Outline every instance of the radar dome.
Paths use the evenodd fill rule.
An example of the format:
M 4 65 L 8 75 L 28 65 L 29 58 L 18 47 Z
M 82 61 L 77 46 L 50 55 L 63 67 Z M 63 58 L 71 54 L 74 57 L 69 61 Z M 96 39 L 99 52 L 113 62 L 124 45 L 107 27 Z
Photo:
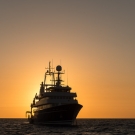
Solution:
M 57 71 L 61 71 L 62 69 L 62 68 L 59 64 L 56 68 Z

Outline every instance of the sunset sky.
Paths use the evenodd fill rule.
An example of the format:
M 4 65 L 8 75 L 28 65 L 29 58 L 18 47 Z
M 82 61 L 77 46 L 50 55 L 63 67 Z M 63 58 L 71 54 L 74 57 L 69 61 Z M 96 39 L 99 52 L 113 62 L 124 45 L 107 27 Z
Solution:
M 55 66 L 61 64 L 66 73 L 63 77 L 66 85 L 68 77 L 68 85 L 72 87 L 72 92 L 77 92 L 77 98 L 79 102 L 83 107 L 78 116 L 78 118 L 135 118 L 135 0 L 0 0 L 0 118 L 24 118 L 26 111 L 30 110 L 30 105 L 35 94 L 39 92 L 40 84 L 44 78 L 45 67 L 48 67 L 48 62 L 53 60 L 53 65 Z

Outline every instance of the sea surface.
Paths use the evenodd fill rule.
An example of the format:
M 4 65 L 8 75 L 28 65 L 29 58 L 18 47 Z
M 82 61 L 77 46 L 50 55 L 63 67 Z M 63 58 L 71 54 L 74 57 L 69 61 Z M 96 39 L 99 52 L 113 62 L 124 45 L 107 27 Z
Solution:
M 0 135 L 135 135 L 135 119 L 77 119 L 76 124 L 77 125 L 71 126 L 49 126 L 43 125 L 29 124 L 27 120 L 28 119 L 0 119 Z

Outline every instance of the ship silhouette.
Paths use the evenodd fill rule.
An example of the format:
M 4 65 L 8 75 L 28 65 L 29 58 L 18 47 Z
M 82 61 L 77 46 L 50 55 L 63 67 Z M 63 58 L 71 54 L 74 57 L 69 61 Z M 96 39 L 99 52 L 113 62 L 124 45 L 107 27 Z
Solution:
M 56 71 L 54 71 L 54 68 L 51 68 L 51 62 L 49 62 L 49 66 L 46 71 L 44 76 L 44 80 L 41 84 L 39 94 L 38 96 L 36 92 L 36 94 L 33 100 L 33 103 L 31 103 L 31 109 L 30 111 L 26 111 L 26 114 L 28 114 L 28 119 L 29 123 L 42 123 L 52 125 L 50 124 L 57 125 L 71 125 L 74 123 L 79 112 L 83 106 L 80 104 L 79 104 L 77 98 L 76 100 L 77 94 L 72 92 L 71 91 L 71 87 L 67 86 L 69 85 L 64 86 L 62 83 L 63 82 L 62 78 L 62 74 L 64 74 L 64 72 L 62 72 L 62 66 L 60 65 L 56 66 Z M 47 78 L 51 78 L 50 82 L 48 84 L 48 82 Z

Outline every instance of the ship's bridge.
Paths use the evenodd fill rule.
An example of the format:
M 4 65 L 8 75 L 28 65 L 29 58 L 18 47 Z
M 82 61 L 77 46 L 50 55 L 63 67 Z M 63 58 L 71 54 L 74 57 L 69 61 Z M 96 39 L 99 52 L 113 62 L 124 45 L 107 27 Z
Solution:
M 58 86 L 54 87 L 47 87 L 49 88 L 45 89 L 45 92 L 55 92 L 53 91 L 62 92 L 70 92 L 71 88 L 72 87 L 67 86 L 65 87 L 61 86 Z
M 41 99 L 37 102 L 36 103 L 34 106 L 36 107 L 41 105 L 50 104 L 71 104 L 78 103 L 77 99 L 76 101 L 77 94 L 76 93 L 62 92 L 45 92 Z

